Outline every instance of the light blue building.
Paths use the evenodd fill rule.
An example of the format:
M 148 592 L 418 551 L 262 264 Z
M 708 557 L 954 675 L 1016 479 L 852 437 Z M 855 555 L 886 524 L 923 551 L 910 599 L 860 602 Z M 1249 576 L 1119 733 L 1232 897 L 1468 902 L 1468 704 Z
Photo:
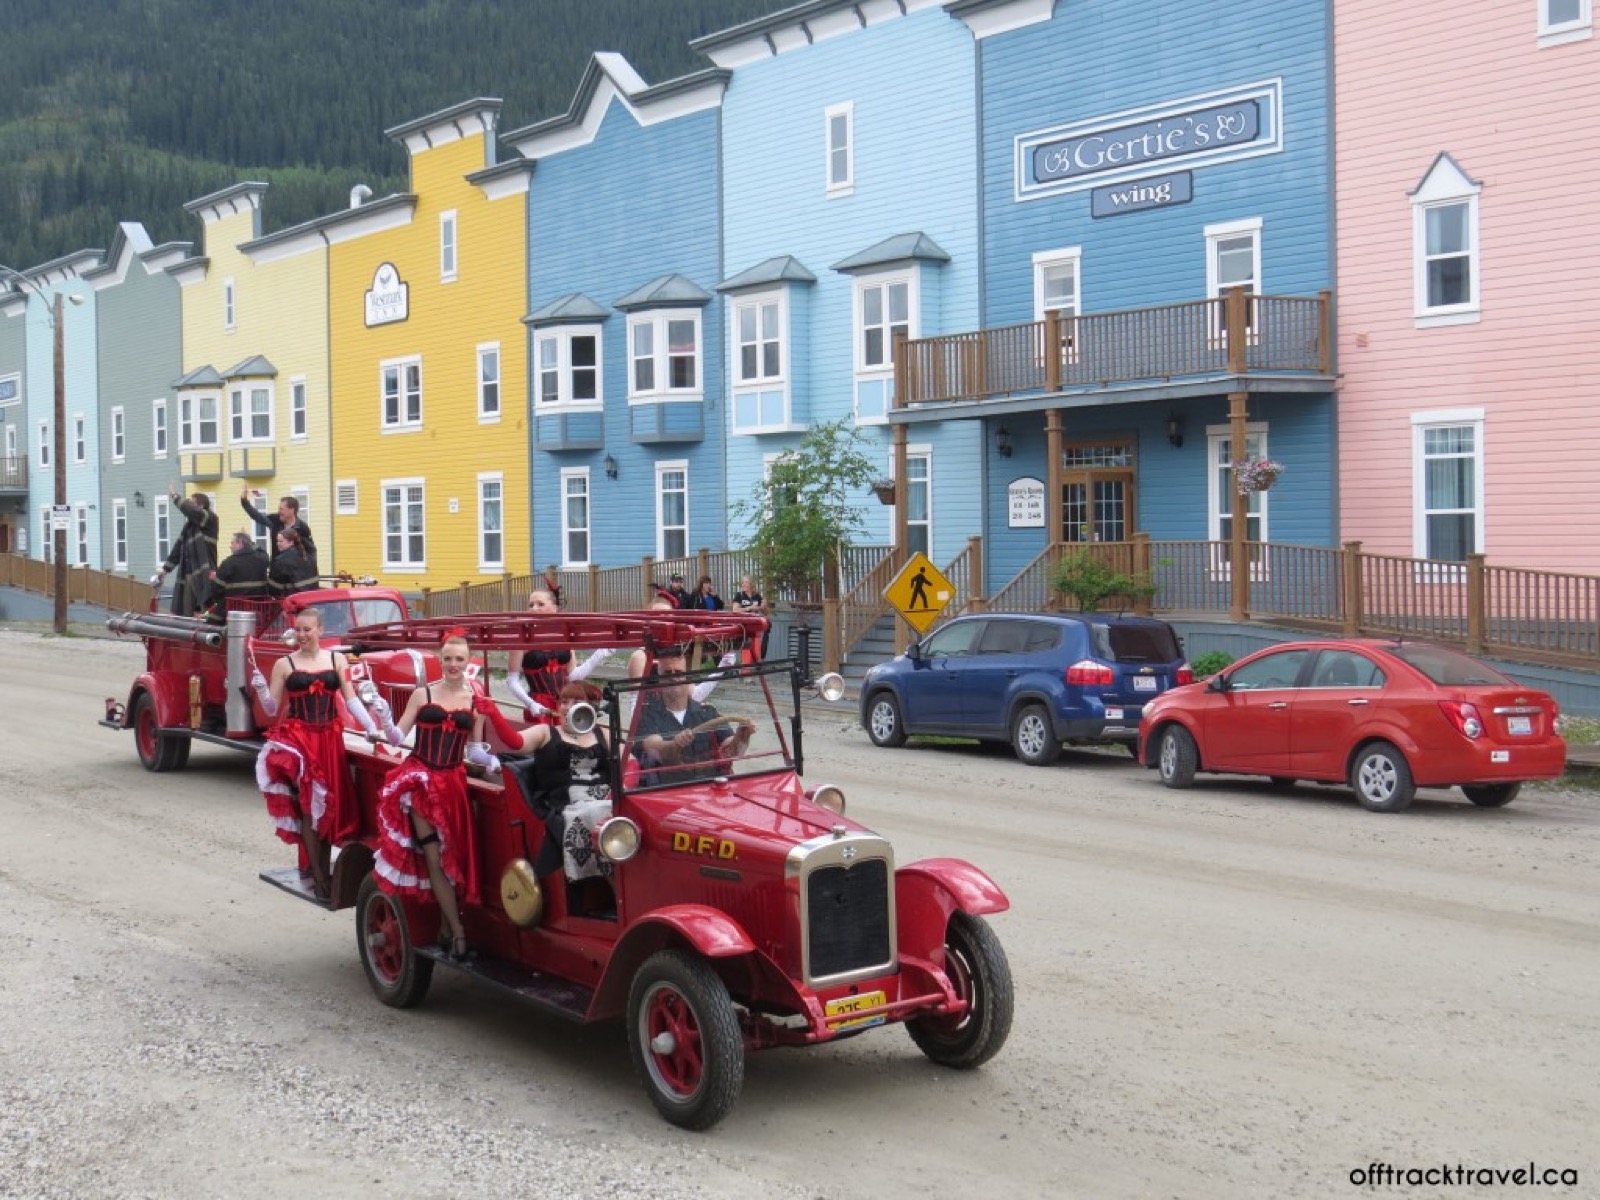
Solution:
M 1284 0 L 1266 21 L 1258 8 L 1159 0 L 1133 5 L 1112 0 L 957 5 L 977 35 L 977 117 L 982 139 L 983 308 L 977 320 L 945 328 L 985 334 L 965 346 L 948 343 L 918 351 L 907 419 L 912 440 L 959 417 L 982 433 L 986 570 L 990 591 L 1001 587 L 1053 542 L 1228 539 L 1231 535 L 1232 396 L 1243 411 L 1248 457 L 1270 457 L 1286 467 L 1280 484 L 1249 499 L 1247 535 L 1251 540 L 1327 545 L 1337 537 L 1334 397 L 1328 334 L 1333 283 L 1329 4 L 1324 0 Z M 1244 337 L 1234 337 L 1219 297 L 1232 286 L 1254 295 L 1236 310 Z
M 857 425 L 886 478 L 892 472 L 891 428 L 894 340 L 978 327 L 981 322 L 976 58 L 972 31 L 951 13 L 969 6 L 918 0 L 895 3 L 816 0 L 696 41 L 694 46 L 732 74 L 723 103 L 723 245 L 729 346 L 728 495 L 733 501 L 749 498 L 769 459 L 797 444 L 807 427 L 843 419 Z M 982 528 L 982 430 L 976 421 L 919 424 L 907 443 L 907 541 L 943 564 Z M 890 543 L 893 512 L 865 491 L 860 499 L 868 543 Z
M 650 87 L 619 54 L 595 54 L 567 114 L 505 134 L 504 141 L 536 163 L 528 204 L 531 455 L 532 561 L 569 567 L 680 558 L 726 545 L 724 339 L 716 286 L 723 277 L 720 230 L 720 122 L 727 73 L 710 69 Z
M 65 543 L 68 564 L 102 567 L 99 515 L 99 472 L 100 454 L 95 293 L 83 276 L 103 261 L 103 250 L 83 250 L 23 271 L 30 285 L 25 287 L 14 279 L 0 280 L 0 311 L 0 326 L 22 328 L 20 357 L 0 360 L 0 393 L 21 398 L 5 406 L 4 453 L 8 460 L 25 454 L 27 463 L 26 512 L 21 509 L 22 493 L 17 491 L 15 549 L 37 559 L 49 559 L 54 545 L 49 516 L 55 500 L 56 433 L 53 307 L 56 294 L 62 295 L 65 422 L 62 430 L 66 469 L 66 502 L 70 511 Z

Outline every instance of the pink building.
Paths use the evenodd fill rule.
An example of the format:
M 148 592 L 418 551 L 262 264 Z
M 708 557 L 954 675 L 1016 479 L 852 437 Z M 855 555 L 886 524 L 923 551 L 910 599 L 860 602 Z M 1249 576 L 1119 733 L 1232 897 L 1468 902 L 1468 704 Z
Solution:
M 1340 0 L 1335 6 L 1336 188 L 1341 530 L 1372 552 L 1453 560 L 1477 550 L 1498 564 L 1600 574 L 1600 41 L 1594 37 L 1594 0 L 1534 0 L 1396 5 L 1388 0 Z

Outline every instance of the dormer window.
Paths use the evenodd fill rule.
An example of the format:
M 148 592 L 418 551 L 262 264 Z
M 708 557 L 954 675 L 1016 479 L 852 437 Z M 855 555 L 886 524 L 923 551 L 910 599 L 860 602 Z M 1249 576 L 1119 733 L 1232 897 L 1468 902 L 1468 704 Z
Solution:
M 1413 208 L 1414 316 L 1417 327 L 1476 322 L 1479 318 L 1478 204 L 1480 185 L 1469 178 L 1448 154 L 1440 154 L 1411 198 Z

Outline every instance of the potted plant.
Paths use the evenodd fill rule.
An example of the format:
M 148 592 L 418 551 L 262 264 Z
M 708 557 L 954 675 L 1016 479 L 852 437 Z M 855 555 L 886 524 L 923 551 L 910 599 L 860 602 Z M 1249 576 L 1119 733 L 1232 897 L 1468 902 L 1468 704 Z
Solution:
M 1282 474 L 1284 469 L 1283 465 L 1275 460 L 1260 458 L 1248 458 L 1235 461 L 1232 465 L 1237 487 L 1240 495 L 1248 495 L 1270 489 Z
M 879 502 L 884 505 L 893 505 L 895 500 L 895 484 L 892 479 L 880 478 L 872 481 L 869 486 Z

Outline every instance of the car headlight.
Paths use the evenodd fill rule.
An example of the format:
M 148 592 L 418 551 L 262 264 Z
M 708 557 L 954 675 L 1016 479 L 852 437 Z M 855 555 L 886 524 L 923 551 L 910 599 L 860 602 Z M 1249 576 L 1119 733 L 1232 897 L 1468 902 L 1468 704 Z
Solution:
M 845 794 L 837 785 L 823 784 L 809 790 L 806 794 L 813 803 L 836 815 L 843 815 L 846 808 Z
M 600 825 L 595 834 L 595 843 L 600 853 L 613 862 L 624 862 L 636 856 L 641 844 L 640 828 L 631 820 L 625 817 L 613 817 Z

